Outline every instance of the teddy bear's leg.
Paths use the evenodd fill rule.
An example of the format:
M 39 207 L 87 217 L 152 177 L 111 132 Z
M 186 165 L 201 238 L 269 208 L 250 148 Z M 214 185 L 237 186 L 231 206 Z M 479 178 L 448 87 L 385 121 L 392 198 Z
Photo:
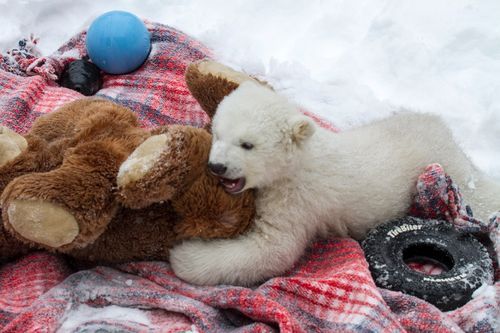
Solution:
M 67 154 L 60 168 L 44 173 L 32 173 L 14 179 L 5 189 L 1 197 L 2 215 L 6 229 L 22 241 L 37 244 L 50 249 L 56 248 L 62 251 L 77 247 L 82 247 L 92 242 L 103 232 L 118 208 L 114 193 L 116 178 L 119 166 L 128 155 L 128 151 L 124 150 L 123 146 L 112 140 L 108 140 L 87 142 L 76 147 Z
M 132 208 L 142 208 L 154 203 L 170 200 L 179 193 L 183 193 L 205 170 L 211 141 L 211 137 L 208 132 L 202 129 L 186 126 L 173 125 L 153 131 L 151 136 L 135 149 L 125 162 L 121 165 L 118 173 L 117 182 L 119 190 L 119 200 L 126 206 Z

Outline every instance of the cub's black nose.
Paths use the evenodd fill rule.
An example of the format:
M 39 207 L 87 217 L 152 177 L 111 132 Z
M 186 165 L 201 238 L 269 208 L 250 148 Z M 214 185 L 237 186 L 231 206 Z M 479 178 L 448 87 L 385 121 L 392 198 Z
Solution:
M 223 164 L 219 163 L 212 164 L 214 163 L 208 163 L 208 167 L 210 171 L 214 174 L 218 175 L 222 175 L 227 171 L 227 167 Z

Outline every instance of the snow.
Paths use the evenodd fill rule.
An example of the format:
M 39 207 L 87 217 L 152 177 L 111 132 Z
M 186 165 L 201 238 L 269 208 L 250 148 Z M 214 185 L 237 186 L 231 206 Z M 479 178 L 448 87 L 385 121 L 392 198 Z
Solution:
M 473 300 L 474 299 L 480 297 L 485 297 L 493 299 L 496 299 L 496 296 L 497 288 L 493 285 L 485 282 L 485 283 L 480 286 L 477 290 L 476 289 L 472 295 Z
M 451 127 L 459 142 L 479 167 L 500 180 L 500 17 L 500 1 L 494 0 L 439 0 L 323 1 L 319 0 L 271 1 L 260 0 L 246 1 L 199 0 L 83 1 L 48 0 L 16 1 L 0 0 L 0 52 L 15 46 L 17 40 L 33 33 L 40 38 L 39 45 L 44 54 L 49 54 L 69 38 L 87 25 L 98 15 L 110 10 L 127 10 L 143 18 L 167 24 L 192 35 L 213 49 L 220 60 L 234 67 L 265 78 L 278 90 L 309 110 L 332 121 L 341 128 L 357 126 L 388 115 L 401 108 L 440 114 Z M 69 330 L 90 319 L 119 318 L 148 322 L 141 311 L 113 306 L 96 309 L 85 305 L 72 310 L 60 330 Z M 491 286 L 476 290 L 475 295 L 494 292 Z
M 80 325 L 91 322 L 96 322 L 108 320 L 125 322 L 130 321 L 147 326 L 150 322 L 149 318 L 146 316 L 145 312 L 139 309 L 127 308 L 113 305 L 102 307 L 93 307 L 83 304 L 78 304 L 76 308 L 69 310 L 61 321 L 61 325 L 57 332 L 74 332 Z
M 167 24 L 186 32 L 212 47 L 220 60 L 237 68 L 265 78 L 280 91 L 308 109 L 334 122 L 341 128 L 356 126 L 388 115 L 401 108 L 440 114 L 451 127 L 459 142 L 479 167 L 496 178 L 500 179 L 500 62 L 500 2 L 495 0 L 475 1 L 471 0 L 375 1 L 306 0 L 286 1 L 209 1 L 161 0 L 135 1 L 81 1 L 69 2 L 62 0 L 17 2 L 0 0 L 0 9 L 3 27 L 0 31 L 0 50 L 5 50 L 14 45 L 18 39 L 32 32 L 41 38 L 39 44 L 44 54 L 49 54 L 98 15 L 109 10 L 127 10 L 143 18 Z
M 476 290 L 472 295 L 472 299 L 481 299 L 481 302 L 485 304 L 482 308 L 491 307 L 492 309 L 496 309 L 492 314 L 491 318 L 492 322 L 492 326 L 495 332 L 500 332 L 500 317 L 498 314 L 498 299 L 497 294 L 498 290 L 498 286 L 488 284 L 484 283 L 481 287 Z M 488 312 L 484 311 L 478 311 L 472 314 L 472 318 L 475 322 L 479 322 L 483 320 L 488 320 Z

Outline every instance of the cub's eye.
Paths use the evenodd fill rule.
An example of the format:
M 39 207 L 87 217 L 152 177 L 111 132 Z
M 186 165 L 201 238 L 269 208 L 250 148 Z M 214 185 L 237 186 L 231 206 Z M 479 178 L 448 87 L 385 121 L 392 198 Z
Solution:
M 254 145 L 248 142 L 244 142 L 240 145 L 243 149 L 247 150 L 251 150 L 254 146 Z

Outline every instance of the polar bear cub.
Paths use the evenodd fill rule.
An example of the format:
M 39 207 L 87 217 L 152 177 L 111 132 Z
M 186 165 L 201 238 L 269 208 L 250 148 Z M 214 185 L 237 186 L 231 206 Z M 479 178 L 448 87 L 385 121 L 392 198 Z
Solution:
M 315 237 L 331 235 L 362 238 L 370 228 L 386 221 L 406 214 L 416 191 L 416 179 L 430 163 L 440 163 L 461 188 L 465 200 L 470 204 L 476 216 L 484 219 L 500 208 L 500 187 L 478 171 L 453 140 L 451 133 L 438 117 L 426 114 L 404 113 L 352 130 L 336 133 L 318 127 L 294 105 L 268 88 L 252 82 L 245 82 L 221 102 L 213 120 L 213 140 L 209 163 L 210 170 L 219 177 L 227 191 L 235 194 L 248 189 L 256 189 L 256 217 L 253 229 L 238 238 L 212 241 L 190 240 L 175 247 L 171 253 L 171 264 L 177 276 L 196 284 L 228 284 L 251 285 L 281 274 L 290 269 Z

